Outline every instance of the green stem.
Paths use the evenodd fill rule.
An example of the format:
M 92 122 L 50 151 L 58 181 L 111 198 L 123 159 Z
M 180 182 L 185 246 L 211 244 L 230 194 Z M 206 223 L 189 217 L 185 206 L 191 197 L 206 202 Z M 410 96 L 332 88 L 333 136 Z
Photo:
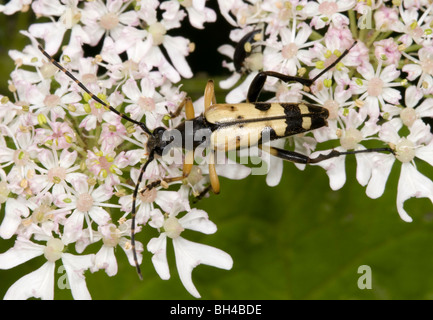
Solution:
M 382 32 L 378 30 L 375 30 L 374 32 L 369 38 L 366 44 L 367 49 L 368 48 L 371 47 L 373 43 L 376 39 Z
M 316 31 L 314 30 L 313 30 L 310 36 L 310 39 L 313 40 L 319 40 L 323 39 L 323 35 L 322 35 Z
M 377 40 L 381 40 L 386 39 L 395 31 L 389 31 L 385 32 L 382 32 L 380 36 L 379 36 Z
M 404 52 L 408 53 L 411 52 L 417 51 L 422 48 L 422 45 L 415 44 L 413 45 L 412 45 L 404 50 Z
M 87 159 L 87 154 L 85 150 L 79 146 L 75 144 L 70 144 L 70 147 L 74 150 L 75 150 L 82 156 L 83 156 L 84 159 Z
M 358 29 L 357 25 L 356 16 L 355 12 L 353 10 L 349 10 L 348 12 L 350 21 L 350 28 L 353 38 L 356 39 L 358 38 Z
M 369 30 L 370 29 L 360 29 L 359 36 L 359 40 L 363 42 L 365 42 L 365 39 L 367 34 Z

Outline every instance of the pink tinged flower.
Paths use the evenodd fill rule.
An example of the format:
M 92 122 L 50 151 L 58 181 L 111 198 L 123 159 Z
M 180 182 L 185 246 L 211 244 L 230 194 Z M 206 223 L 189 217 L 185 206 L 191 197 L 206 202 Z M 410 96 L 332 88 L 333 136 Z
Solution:
M 345 43 L 350 43 L 349 46 L 353 44 L 352 37 L 350 31 L 348 36 L 343 36 L 344 41 L 339 40 L 340 36 L 336 34 L 341 34 L 342 30 L 335 30 L 336 35 L 326 38 L 325 36 L 325 46 L 318 42 L 316 42 L 314 46 L 304 53 L 303 61 L 308 65 L 316 67 L 309 73 L 309 78 L 313 78 L 320 73 L 337 60 L 348 47 L 344 46 Z M 347 73 L 347 66 L 359 66 L 359 56 L 355 55 L 362 53 L 362 49 L 358 49 L 363 45 L 357 44 L 348 54 L 333 68 L 327 71 L 322 77 L 331 78 L 332 76 L 341 78 L 343 74 Z M 316 81 L 315 86 L 320 82 Z
M 397 21 L 391 25 L 391 29 L 398 32 L 403 34 L 398 40 L 400 41 L 407 47 L 411 45 L 414 40 L 418 44 L 431 44 L 431 37 L 427 36 L 426 29 L 431 30 L 428 19 L 426 20 L 432 8 L 430 4 L 420 17 L 419 16 L 420 10 L 415 7 L 409 7 L 408 9 L 404 9 L 404 5 L 400 5 L 399 8 L 400 17 L 404 22 Z
M 85 218 L 90 232 L 90 236 L 92 237 L 91 228 L 91 218 L 97 225 L 105 225 L 111 218 L 107 211 L 102 208 L 105 207 L 120 207 L 117 205 L 106 203 L 112 197 L 112 190 L 107 189 L 106 185 L 102 185 L 95 189 L 89 186 L 85 179 L 74 179 L 71 183 L 74 189 L 72 191 L 73 195 L 65 195 L 62 197 L 63 203 L 63 208 L 73 210 L 72 214 L 67 219 L 64 225 L 64 235 L 63 239 L 66 244 L 76 241 L 81 235 L 83 231 L 83 226 L 84 220 Z
M 98 142 L 101 146 L 101 150 L 112 150 L 119 145 L 124 141 L 124 136 L 127 134 L 125 126 L 121 123 L 121 118 L 117 115 L 112 112 L 108 111 L 102 116 L 105 121 L 102 125 L 102 131 Z
M 99 123 L 103 122 L 103 117 L 106 113 L 106 109 L 99 107 L 93 99 L 88 104 L 90 110 L 84 112 L 88 113 L 88 115 L 82 120 L 79 126 L 79 128 L 84 128 L 88 131 L 95 129 Z
M 345 25 L 349 25 L 349 19 L 344 15 L 340 13 L 354 8 L 356 1 L 354 0 L 330 0 L 328 1 L 318 0 L 318 2 L 308 2 L 305 6 L 304 12 L 309 16 L 313 16 L 311 23 L 312 26 L 317 29 L 320 29 L 331 23 L 338 27 L 341 27 Z
M 355 79 L 353 87 L 353 93 L 362 94 L 359 99 L 365 101 L 364 105 L 361 108 L 361 114 L 368 114 L 373 119 L 378 119 L 382 105 L 382 108 L 387 102 L 393 104 L 398 104 L 401 97 L 400 92 L 393 87 L 401 86 L 401 83 L 391 81 L 397 79 L 401 72 L 396 69 L 395 65 L 390 65 L 381 70 L 381 60 L 379 60 L 379 64 L 376 71 L 374 71 L 373 66 L 370 64 L 357 68 L 358 71 L 365 79 Z
M 386 6 L 382 6 L 374 11 L 374 15 L 375 25 L 377 29 L 384 31 L 388 31 L 392 29 L 393 25 L 395 25 L 395 23 L 399 23 L 399 16 L 398 9 L 394 7 L 391 8 Z
M 91 299 L 83 275 L 84 271 L 93 266 L 94 255 L 77 256 L 63 252 L 64 248 L 64 244 L 61 239 L 53 238 L 48 238 L 45 246 L 18 237 L 13 247 L 4 253 L 0 254 L 0 269 L 9 269 L 21 264 L 38 256 L 44 255 L 47 260 L 40 268 L 24 276 L 14 283 L 8 290 L 4 298 L 8 300 L 27 299 L 31 297 L 46 299 L 54 299 L 54 283 L 55 261 L 61 259 L 66 271 L 72 294 L 75 299 Z
M 343 53 L 345 49 L 349 48 L 353 45 L 355 41 L 351 32 L 349 28 L 345 26 L 340 28 L 333 26 L 329 26 L 328 30 L 324 36 L 325 44 L 326 48 L 332 52 L 338 50 Z M 361 59 L 365 58 L 365 54 L 359 57 L 359 50 L 362 45 L 358 44 L 351 49 L 348 56 L 344 60 L 345 64 L 352 66 L 357 64 L 348 63 L 353 56 L 357 56 Z M 354 53 L 358 50 L 357 54 Z
M 66 149 L 70 147 L 72 143 L 76 141 L 76 134 L 74 130 L 68 123 L 64 122 L 56 122 L 48 121 L 48 125 L 50 126 L 52 131 L 50 133 L 46 138 L 45 143 L 51 145 L 54 149 L 59 150 Z
M 165 219 L 163 226 L 164 232 L 157 238 L 151 239 L 147 247 L 149 251 L 153 253 L 152 261 L 157 272 L 163 280 L 167 280 L 170 276 L 166 254 L 166 247 L 167 237 L 172 239 L 175 252 L 176 264 L 179 276 L 184 286 L 190 294 L 199 299 L 200 295 L 192 281 L 192 271 L 198 264 L 204 264 L 227 270 L 232 269 L 233 261 L 230 255 L 219 249 L 189 241 L 179 235 L 186 229 L 197 231 L 207 234 L 211 234 L 216 232 L 216 225 L 209 220 L 207 214 L 201 210 L 193 209 L 184 216 L 179 219 L 172 215 Z
M 274 42 L 267 41 L 263 56 L 263 69 L 267 70 L 271 70 L 286 74 L 293 76 L 297 75 L 297 71 L 301 66 L 300 61 L 305 62 L 303 59 L 306 49 L 314 43 L 312 42 L 307 42 L 312 30 L 307 24 L 303 23 L 296 25 L 296 20 L 294 20 L 292 28 L 280 28 L 279 33 L 282 41 Z
M 122 173 L 121 169 L 125 168 L 129 164 L 129 160 L 125 156 L 125 152 L 123 151 L 118 155 L 113 151 L 104 152 L 99 150 L 95 147 L 93 151 L 88 150 L 87 155 L 86 164 L 89 169 L 89 171 L 93 173 L 95 177 L 111 186 L 117 185 L 120 181 L 118 176 L 123 174 Z
M 0 163 L 2 163 L 2 167 L 12 165 L 7 177 L 9 184 L 9 189 L 16 194 L 20 194 L 25 191 L 28 191 L 29 184 L 35 173 L 35 162 L 31 159 L 35 158 L 39 149 L 32 133 L 17 131 L 15 134 L 10 131 L 9 127 L 2 127 L 4 129 L 12 140 L 14 144 L 14 148 L 9 148 L 5 145 L 0 145 Z
M 38 159 L 41 165 L 35 169 L 41 174 L 38 175 L 32 180 L 31 187 L 33 194 L 44 194 L 51 190 L 54 196 L 65 193 L 66 183 L 83 174 L 76 172 L 79 168 L 79 165 L 74 165 L 77 157 L 77 152 L 75 151 L 69 152 L 68 149 L 63 149 L 59 156 L 56 150 L 52 150 L 42 149 L 38 155 Z
M 313 131 L 313 135 L 317 142 L 324 142 L 330 140 L 338 139 L 337 132 L 339 119 L 342 115 L 343 110 L 353 104 L 351 90 L 346 88 L 350 81 L 348 77 L 343 74 L 340 78 L 341 73 L 335 75 L 335 79 L 337 84 L 336 88 L 323 86 L 322 90 L 313 90 L 311 94 L 304 91 L 301 91 L 304 96 L 306 96 L 312 100 L 317 104 L 327 109 L 329 113 L 328 120 L 328 126 L 323 127 Z M 304 148 L 303 152 L 300 149 L 298 152 L 304 153 L 315 149 L 315 143 L 308 143 L 311 147 Z
M 121 38 L 121 33 L 125 26 L 134 26 L 138 25 L 139 21 L 136 11 L 128 11 L 124 12 L 127 8 L 122 0 L 109 0 L 106 5 L 101 1 L 87 2 L 82 12 L 81 22 L 85 25 L 84 30 L 90 35 L 90 45 L 95 46 L 104 34 L 108 33 L 112 38 L 116 40 Z
M 419 77 L 417 85 L 418 89 L 419 88 L 427 89 L 427 93 L 433 91 L 433 47 L 424 47 L 419 50 L 418 53 L 419 60 L 415 59 L 413 56 L 403 53 L 404 56 L 415 63 L 413 64 L 407 64 L 403 66 L 402 70 L 408 74 L 407 79 L 412 81 Z
M 140 120 L 145 116 L 146 118 L 146 125 L 150 130 L 154 129 L 160 125 L 162 118 L 167 112 L 164 99 L 155 89 L 154 84 L 149 78 L 143 78 L 140 82 L 141 91 L 135 80 L 130 79 L 123 85 L 122 90 L 128 98 L 124 101 L 132 103 L 126 107 L 125 111 L 130 114 L 133 119 Z
M 392 64 L 397 65 L 400 59 L 401 55 L 398 45 L 392 38 L 387 38 L 389 39 L 379 40 L 381 41 L 374 42 L 375 52 L 375 56 L 378 61 L 381 60 L 383 61 L 384 65 L 388 65 Z
M 188 210 L 190 209 L 187 195 L 182 194 L 180 191 L 166 191 L 155 189 L 138 194 L 136 201 L 136 221 L 137 225 L 147 223 L 150 217 L 151 212 L 156 204 L 167 212 L 172 212 L 177 209 Z M 160 169 L 154 160 L 148 167 L 150 172 L 154 171 L 159 173 L 155 174 L 150 173 L 153 178 L 143 177 L 142 183 L 143 187 L 151 181 L 160 177 Z M 132 187 L 131 190 L 131 194 L 121 197 L 119 201 L 121 205 L 122 211 L 131 212 L 132 208 Z M 131 178 L 136 184 L 140 170 L 133 169 L 131 171 Z
M 56 90 L 54 94 L 50 93 L 51 80 L 45 80 L 41 81 L 39 80 L 37 84 L 23 83 L 25 81 L 18 80 L 19 72 L 17 71 L 14 75 L 14 83 L 19 84 L 18 88 L 20 97 L 25 99 L 29 105 L 29 109 L 37 115 L 37 119 L 39 123 L 44 123 L 41 121 L 47 121 L 46 117 L 50 116 L 51 121 L 55 121 L 58 117 L 64 119 L 65 115 L 66 104 L 75 103 L 81 100 L 81 96 L 74 92 L 69 92 L 68 86 L 62 86 Z M 39 117 L 41 116 L 45 116 L 41 119 Z M 38 114 L 42 113 L 42 115 Z

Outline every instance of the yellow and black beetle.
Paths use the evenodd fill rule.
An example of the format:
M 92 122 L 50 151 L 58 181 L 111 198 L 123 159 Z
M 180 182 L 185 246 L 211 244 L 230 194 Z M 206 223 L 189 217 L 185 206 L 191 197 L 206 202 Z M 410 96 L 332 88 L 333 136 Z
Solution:
M 328 110 L 320 106 L 304 103 L 256 102 L 268 76 L 275 77 L 285 82 L 293 81 L 301 83 L 307 89 L 319 78 L 338 63 L 348 53 L 351 48 L 347 49 L 340 57 L 315 77 L 310 79 L 289 76 L 278 72 L 268 71 L 259 72 L 250 85 L 247 96 L 247 102 L 234 104 L 216 103 L 213 80 L 208 81 L 204 94 L 204 113 L 196 117 L 191 99 L 187 97 L 180 105 L 177 114 L 185 107 L 186 120 L 173 129 L 158 127 L 151 132 L 143 122 L 134 120 L 108 105 L 91 92 L 75 77 L 39 46 L 42 53 L 57 67 L 73 80 L 96 101 L 126 120 L 140 127 L 148 136 L 147 149 L 149 157 L 142 167 L 132 196 L 133 200 L 131 215 L 132 222 L 131 229 L 131 244 L 138 275 L 142 278 L 135 246 L 135 232 L 136 200 L 145 171 L 149 164 L 157 156 L 161 156 L 173 147 L 181 147 L 185 152 L 182 177 L 165 178 L 149 184 L 141 192 L 154 188 L 165 182 L 171 182 L 181 180 L 187 177 L 191 171 L 194 161 L 194 152 L 201 144 L 210 150 L 208 160 L 210 183 L 210 189 L 217 194 L 220 190 L 219 180 L 215 169 L 214 152 L 219 150 L 226 151 L 236 150 L 256 145 L 272 155 L 288 161 L 305 164 L 314 163 L 342 155 L 366 152 L 394 152 L 389 148 L 379 148 L 342 152 L 334 150 L 327 154 L 312 158 L 293 151 L 262 145 L 266 142 L 313 130 L 327 125 Z M 251 41 L 259 30 L 255 30 L 242 38 L 235 55 L 236 69 L 241 69 L 241 63 L 247 54 L 243 49 L 247 41 Z M 180 139 L 174 139 L 172 133 L 180 133 Z

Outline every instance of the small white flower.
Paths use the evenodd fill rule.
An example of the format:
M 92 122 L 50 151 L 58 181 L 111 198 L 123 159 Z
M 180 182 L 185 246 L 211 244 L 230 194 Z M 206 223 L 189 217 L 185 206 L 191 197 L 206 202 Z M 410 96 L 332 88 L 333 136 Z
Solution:
M 121 206 L 108 203 L 106 202 L 112 197 L 112 191 L 108 189 L 105 184 L 95 188 L 93 186 L 89 186 L 86 180 L 78 178 L 71 181 L 73 188 L 74 189 L 68 188 L 68 192 L 72 194 L 66 194 L 59 198 L 59 204 L 65 209 L 72 210 L 72 214 L 67 219 L 64 225 L 63 238 L 64 243 L 67 244 L 74 242 L 81 237 L 83 230 L 83 226 L 84 220 L 86 220 L 89 230 L 91 230 L 91 219 L 99 225 L 105 225 L 111 218 L 107 211 L 101 207 L 119 207 Z M 92 233 L 90 235 L 92 238 Z
M 332 22 L 335 26 L 340 27 L 349 24 L 349 19 L 344 15 L 341 12 L 347 11 L 354 8 L 356 1 L 354 0 L 316 0 L 318 2 L 310 1 L 306 4 L 304 9 L 305 13 L 309 16 L 314 16 L 310 24 L 317 29 L 321 29 Z
M 96 269 L 104 269 L 108 276 L 112 276 L 116 275 L 118 270 L 117 261 L 115 255 L 115 248 L 119 245 L 124 251 L 127 256 L 129 263 L 134 266 L 135 265 L 130 240 L 126 238 L 130 236 L 131 231 L 130 226 L 130 220 L 117 226 L 113 224 L 108 224 L 104 226 L 98 226 L 99 232 L 102 238 L 103 244 L 99 251 L 95 254 L 95 265 Z M 142 260 L 141 252 L 143 251 L 142 243 L 135 241 L 138 263 L 141 264 Z
M 5 5 L 0 5 L 0 12 L 1 12 L 7 15 L 11 15 L 21 10 L 27 10 L 29 5 L 31 4 L 32 0 L 11 0 Z
M 52 300 L 54 297 L 54 283 L 55 261 L 61 259 L 66 271 L 68 277 L 68 281 L 74 299 L 92 299 L 88 291 L 83 274 L 83 272 L 93 266 L 94 254 L 79 256 L 63 252 L 64 244 L 59 238 L 48 238 L 45 245 L 36 244 L 28 240 L 18 238 L 13 247 L 4 253 L 0 254 L 0 269 L 9 269 L 21 264 L 38 256 L 44 255 L 47 260 L 40 268 L 22 277 L 11 286 L 6 293 L 4 299 L 20 300 L 32 297 Z
M 348 116 L 341 118 L 344 122 L 345 128 L 341 130 L 339 136 L 341 146 L 334 149 L 341 152 L 344 152 L 350 150 L 362 150 L 367 149 L 360 143 L 377 134 L 380 128 L 373 121 L 365 122 L 366 117 L 350 108 Z M 325 169 L 330 180 L 330 185 L 331 189 L 336 190 L 340 189 L 346 182 L 345 163 L 346 155 L 337 157 L 322 161 L 317 164 Z M 370 161 L 371 154 L 358 153 L 355 155 L 358 165 L 356 175 L 357 179 L 361 185 L 366 185 L 371 172 Z M 309 156 L 314 159 L 320 154 L 326 154 L 329 152 L 323 151 L 318 151 Z
M 360 112 L 368 115 L 374 120 L 378 119 L 381 109 L 387 102 L 393 104 L 398 104 L 401 98 L 400 92 L 396 89 L 393 88 L 402 85 L 398 82 L 391 82 L 396 79 L 397 79 L 400 74 L 395 65 L 389 65 L 382 69 L 381 68 L 382 63 L 379 59 L 379 63 L 376 72 L 371 64 L 367 64 L 357 69 L 360 74 L 365 78 L 363 79 L 355 79 L 353 83 L 353 93 L 360 94 L 359 100 L 364 101 L 364 105 L 362 107 Z
M 403 220 L 409 222 L 413 220 L 404 209 L 403 205 L 406 200 L 412 197 L 428 197 L 433 203 L 433 182 L 421 173 L 417 171 L 414 161 L 415 157 L 425 161 L 433 166 L 433 136 L 430 132 L 430 127 L 425 125 L 421 119 L 416 120 L 410 128 L 410 134 L 406 137 L 400 137 L 397 130 L 401 127 L 401 123 L 398 119 L 394 119 L 382 125 L 380 132 L 380 138 L 384 141 L 391 143 L 395 146 L 395 155 L 376 153 L 372 158 L 374 162 L 370 165 L 371 171 L 371 177 L 369 180 L 366 191 L 367 195 L 372 198 L 378 198 L 383 194 L 386 182 L 396 159 L 402 162 L 397 192 L 397 210 Z
M 418 52 L 418 59 L 412 56 L 403 52 L 404 56 L 414 63 L 405 64 L 401 70 L 408 73 L 407 79 L 412 81 L 419 77 L 419 79 L 417 83 L 417 87 L 426 91 L 429 93 L 433 92 L 433 47 L 430 46 L 421 48 Z
M 179 235 L 186 229 L 197 231 L 207 234 L 211 234 L 216 232 L 216 225 L 209 220 L 207 214 L 201 210 L 193 209 L 179 219 L 173 214 L 167 217 L 164 221 L 162 228 L 164 230 L 158 238 L 152 238 L 148 244 L 147 249 L 153 253 L 152 261 L 154 265 L 155 269 L 162 279 L 166 280 L 170 278 L 169 268 L 168 265 L 166 251 L 167 238 L 172 238 L 178 272 L 182 283 L 190 294 L 199 299 L 200 295 L 192 281 L 192 271 L 198 264 L 204 264 L 228 270 L 232 268 L 233 262 L 231 256 L 219 249 L 205 245 L 192 242 L 185 239 Z
M 281 39 L 274 41 L 267 40 L 265 49 L 263 53 L 263 62 L 264 70 L 271 70 L 292 76 L 296 76 L 297 70 L 301 68 L 301 62 L 305 62 L 303 60 L 304 53 L 308 47 L 315 43 L 308 40 L 312 30 L 306 23 L 300 23 L 296 26 L 296 19 L 293 19 L 293 24 L 292 28 L 281 28 L 279 31 L 279 35 Z

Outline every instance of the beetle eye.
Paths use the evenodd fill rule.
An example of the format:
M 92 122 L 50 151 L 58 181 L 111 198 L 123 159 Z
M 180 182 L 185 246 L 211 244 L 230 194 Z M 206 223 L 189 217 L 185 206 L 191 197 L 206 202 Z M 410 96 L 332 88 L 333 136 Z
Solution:
M 153 134 L 154 136 L 159 135 L 161 135 L 165 130 L 166 132 L 166 129 L 162 127 L 158 127 L 154 129 Z

